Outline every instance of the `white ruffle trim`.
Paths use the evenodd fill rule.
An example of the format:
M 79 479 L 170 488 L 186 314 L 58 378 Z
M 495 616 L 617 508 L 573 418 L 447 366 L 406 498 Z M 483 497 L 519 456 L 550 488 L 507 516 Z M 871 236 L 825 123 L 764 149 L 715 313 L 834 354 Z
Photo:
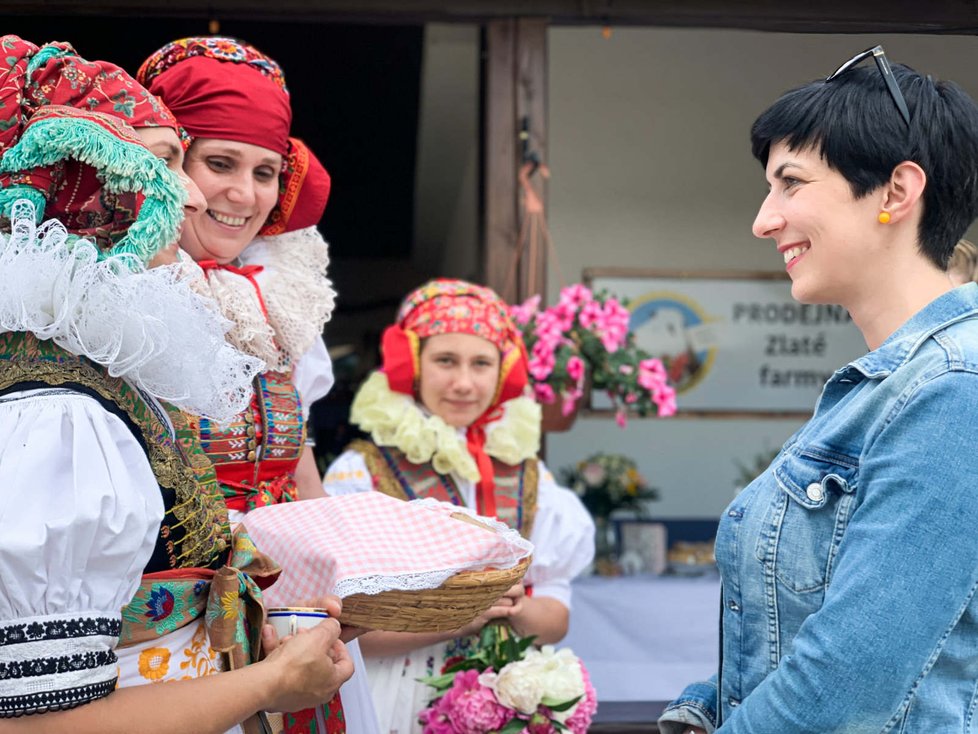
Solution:
M 213 269 L 204 274 L 195 264 L 186 263 L 184 267 L 197 272 L 197 289 L 217 300 L 222 312 L 233 324 L 227 340 L 244 352 L 263 360 L 271 371 L 288 372 L 322 334 L 323 328 L 332 315 L 336 295 L 326 274 L 329 261 L 327 244 L 315 226 L 274 236 L 256 238 L 239 257 L 238 266 L 260 265 L 264 269 L 254 276 L 261 290 L 261 302 L 249 278 L 227 270 Z
M 61 223 L 52 219 L 37 227 L 33 204 L 25 200 L 17 202 L 12 209 L 10 235 L 0 234 L 0 331 L 29 332 L 106 367 L 111 376 L 121 377 L 152 396 L 188 411 L 225 424 L 244 409 L 252 397 L 252 379 L 265 368 L 261 361 L 236 350 L 224 338 L 230 324 L 220 315 L 214 302 L 195 293 L 178 265 L 147 269 L 137 259 L 126 256 L 109 257 L 99 263 L 96 246 L 87 240 L 71 238 Z
M 484 560 L 474 559 L 471 563 L 407 574 L 381 574 L 343 579 L 335 585 L 333 593 L 341 598 L 356 594 L 373 595 L 392 590 L 409 591 L 438 588 L 449 578 L 460 572 L 486 570 Z M 508 557 L 496 556 L 491 566 L 498 569 L 509 569 L 533 553 L 534 544 L 521 536 L 519 532 L 494 518 L 480 515 L 468 508 L 457 506 L 431 498 L 410 500 L 411 505 L 447 514 L 458 513 L 465 514 L 496 531 L 511 551 Z
M 375 443 L 381 446 L 393 446 L 404 452 L 410 462 L 417 464 L 431 462 L 434 469 L 441 474 L 455 473 L 470 481 L 479 481 L 479 471 L 474 459 L 468 450 L 465 431 L 451 427 L 441 418 L 428 412 L 410 396 L 390 390 L 386 374 L 377 370 L 369 376 L 356 393 L 351 409 L 351 422 L 370 435 Z M 487 424 L 485 452 L 511 466 L 536 456 L 540 448 L 541 408 L 529 397 L 521 396 L 502 403 L 501 417 Z
M 292 360 L 298 360 L 322 334 L 325 325 L 330 319 L 335 306 L 336 293 L 327 275 L 329 262 L 328 245 L 316 227 L 312 226 L 304 229 L 268 237 L 257 237 L 239 257 L 244 265 L 256 264 L 265 266 L 265 272 L 258 275 L 270 322 L 275 332 L 276 341 Z

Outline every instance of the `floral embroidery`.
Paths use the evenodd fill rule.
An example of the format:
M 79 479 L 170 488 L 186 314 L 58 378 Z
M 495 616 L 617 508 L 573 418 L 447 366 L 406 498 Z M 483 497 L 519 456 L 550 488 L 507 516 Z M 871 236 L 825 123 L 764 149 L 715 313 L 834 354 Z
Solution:
M 89 652 L 55 657 L 37 658 L 6 663 L 0 663 L 0 681 L 12 680 L 27 677 L 68 673 L 76 673 L 83 670 L 92 670 L 109 666 L 115 663 L 117 659 L 115 653 L 109 649 L 96 652 Z
M 238 606 L 238 595 L 233 592 L 225 592 L 221 597 L 220 605 L 225 619 L 234 619 L 239 615 Z
M 288 94 L 282 70 L 276 62 L 253 47 L 241 44 L 233 38 L 223 37 L 193 37 L 178 40 L 164 46 L 143 63 L 137 74 L 138 81 L 145 86 L 149 86 L 153 79 L 177 63 L 192 57 L 203 57 L 212 58 L 222 61 L 247 64 L 260 72 Z
M 147 602 L 147 607 L 146 616 L 151 618 L 155 622 L 159 622 L 170 615 L 174 609 L 174 597 L 172 592 L 165 587 L 161 586 L 153 589 Z
M 101 635 L 114 637 L 120 635 L 120 621 L 102 617 L 96 618 L 84 618 L 6 625 L 0 624 L 0 646 L 36 641 Z
M 165 635 L 184 626 L 201 615 L 206 604 L 206 589 L 210 582 L 199 580 L 180 580 L 166 581 L 144 580 L 138 588 L 133 600 L 121 610 L 123 625 L 119 644 L 127 645 Z
M 139 655 L 138 666 L 140 674 L 145 678 L 152 681 L 157 681 L 163 679 L 168 672 L 171 653 L 167 648 L 161 647 L 156 647 L 145 650 Z
M 183 651 L 185 658 L 180 664 L 180 669 L 187 672 L 181 679 L 191 679 L 205 676 L 220 672 L 217 660 L 217 653 L 209 646 L 205 627 L 201 624 L 194 634 L 190 646 Z

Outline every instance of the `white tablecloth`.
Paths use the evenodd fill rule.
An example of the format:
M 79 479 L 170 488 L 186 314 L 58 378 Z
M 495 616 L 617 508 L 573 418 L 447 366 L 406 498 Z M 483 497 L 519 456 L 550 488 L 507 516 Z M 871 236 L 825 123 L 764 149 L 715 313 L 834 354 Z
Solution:
M 574 581 L 569 633 L 559 646 L 572 648 L 588 668 L 600 701 L 667 701 L 676 697 L 689 682 L 705 679 L 717 671 L 718 659 L 720 581 L 716 573 L 694 578 L 639 576 L 611 578 L 594 576 Z

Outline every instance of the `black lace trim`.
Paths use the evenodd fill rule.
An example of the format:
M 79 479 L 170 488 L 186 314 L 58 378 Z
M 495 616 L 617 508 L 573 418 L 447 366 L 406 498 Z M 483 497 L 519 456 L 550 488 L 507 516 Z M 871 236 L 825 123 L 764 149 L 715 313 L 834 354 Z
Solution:
M 55 657 L 36 658 L 8 663 L 0 663 L 0 681 L 46 675 L 70 673 L 86 670 L 90 670 L 115 664 L 118 660 L 113 650 L 101 650 Z
M 96 636 L 100 635 L 118 637 L 121 631 L 121 620 L 104 617 L 82 617 L 73 619 L 38 621 L 20 624 L 0 625 L 0 646 L 50 640 Z
M 112 679 L 98 683 L 55 691 L 35 693 L 17 696 L 0 697 L 0 718 L 10 718 L 69 709 L 105 697 L 115 689 L 118 679 L 114 676 Z

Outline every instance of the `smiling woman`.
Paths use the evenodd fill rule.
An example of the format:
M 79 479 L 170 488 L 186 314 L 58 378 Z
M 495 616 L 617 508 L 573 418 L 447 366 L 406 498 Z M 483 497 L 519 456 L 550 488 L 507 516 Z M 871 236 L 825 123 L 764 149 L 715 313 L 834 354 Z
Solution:
M 180 246 L 197 261 L 212 259 L 222 265 L 235 260 L 255 238 L 278 202 L 279 192 L 279 175 L 284 161 L 280 154 L 254 144 L 229 140 L 197 138 L 188 152 L 185 170 L 200 188 L 207 202 L 206 216 L 196 219 L 192 226 L 184 228 Z
M 207 199 L 204 212 L 188 221 L 182 230 L 181 247 L 202 267 L 202 286 L 215 297 L 234 326 L 228 338 L 233 344 L 264 361 L 269 369 L 257 380 L 253 406 L 232 427 L 200 426 L 230 509 L 237 514 L 261 505 L 323 495 L 310 450 L 304 444 L 307 407 L 330 389 L 333 375 L 320 333 L 333 308 L 333 292 L 326 274 L 326 245 L 315 227 L 324 210 L 330 187 L 329 175 L 303 143 L 290 137 L 291 105 L 283 74 L 277 63 L 253 47 L 225 38 L 187 38 L 164 46 L 143 63 L 138 77 L 171 108 L 192 140 L 183 168 Z M 245 452 L 235 450 L 238 429 L 248 435 Z M 311 465 L 311 476 L 304 481 L 302 471 Z
M 138 78 L 165 101 L 192 140 L 183 169 L 201 190 L 207 206 L 182 229 L 180 247 L 198 264 L 199 287 L 214 297 L 232 325 L 228 340 L 243 351 L 263 360 L 267 369 L 255 379 L 249 407 L 223 425 L 202 419 L 197 430 L 203 448 L 213 465 L 233 525 L 256 507 L 324 496 L 312 449 L 305 441 L 309 405 L 327 393 L 332 384 L 331 366 L 322 337 L 322 328 L 332 313 L 334 292 L 326 276 L 327 246 L 315 226 L 324 213 L 331 178 L 307 146 L 289 135 L 293 112 L 283 73 L 275 61 L 251 46 L 226 37 L 186 38 L 164 46 L 143 63 Z M 355 681 L 343 690 L 345 716 L 336 697 L 329 705 L 286 716 L 290 734 L 299 734 L 307 726 L 337 734 L 347 727 L 357 734 L 371 734 L 375 728 L 367 694 Z M 350 649 L 357 656 L 355 640 Z
M 968 731 L 974 724 L 978 604 L 978 498 L 972 484 L 978 465 L 978 285 L 970 283 L 953 288 L 946 271 L 955 244 L 978 213 L 978 106 L 959 87 L 887 62 L 881 47 L 875 47 L 854 57 L 831 76 L 786 93 L 754 122 L 751 144 L 771 186 L 752 227 L 757 238 L 772 239 L 792 281 L 792 297 L 806 304 L 839 304 L 848 311 L 871 351 L 828 375 L 812 419 L 790 438 L 767 469 L 741 491 L 720 520 L 715 553 L 722 580 L 720 668 L 712 679 L 689 685 L 659 720 L 663 733 L 784 734 Z M 760 377 L 773 387 L 817 380 L 817 373 L 763 370 Z M 788 341 L 771 347 L 806 347 Z M 873 56 L 876 66 L 856 64 Z
M 353 670 L 334 621 L 277 647 L 266 629 L 267 657 L 258 663 L 258 644 L 234 633 L 246 613 L 260 628 L 260 597 L 228 527 L 225 511 L 189 425 L 201 414 L 220 422 L 230 420 L 250 399 L 250 382 L 262 364 L 226 344 L 224 322 L 178 268 L 146 268 L 148 259 L 177 238 L 181 216 L 203 211 L 204 201 L 193 185 L 173 174 L 182 157 L 175 118 L 149 93 L 115 65 L 84 60 L 65 42 L 37 46 L 12 35 L 0 38 L 0 169 L 0 423 L 0 728 L 4 733 L 93 732 L 226 732 L 262 724 L 253 716 L 265 708 L 310 705 L 332 694 Z M 235 600 L 223 633 L 206 606 Z M 262 559 L 252 543 L 248 558 Z M 148 685 L 170 677 L 166 686 Z

